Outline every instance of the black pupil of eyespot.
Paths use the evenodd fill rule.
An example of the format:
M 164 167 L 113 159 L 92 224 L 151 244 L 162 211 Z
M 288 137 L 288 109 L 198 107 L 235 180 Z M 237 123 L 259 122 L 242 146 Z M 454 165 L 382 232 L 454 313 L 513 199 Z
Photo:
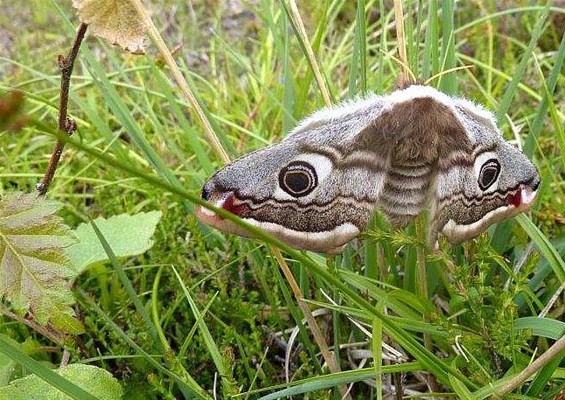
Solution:
M 304 171 L 297 170 L 299 171 L 288 171 L 285 176 L 285 183 L 288 188 L 295 193 L 299 193 L 304 191 L 308 189 L 310 185 L 311 180 L 309 175 Z
M 489 167 L 487 168 L 486 168 L 483 174 L 483 184 L 486 185 L 493 181 L 496 175 L 497 171 L 495 167 Z
M 494 159 L 489 160 L 483 165 L 479 179 L 479 183 L 482 189 L 485 189 L 489 187 L 497 180 L 500 170 L 500 165 L 498 161 Z
M 314 168 L 308 163 L 301 161 L 295 161 L 290 163 L 284 168 L 281 171 L 279 175 L 279 186 L 285 191 L 295 197 L 300 197 L 308 194 L 317 186 L 317 177 Z

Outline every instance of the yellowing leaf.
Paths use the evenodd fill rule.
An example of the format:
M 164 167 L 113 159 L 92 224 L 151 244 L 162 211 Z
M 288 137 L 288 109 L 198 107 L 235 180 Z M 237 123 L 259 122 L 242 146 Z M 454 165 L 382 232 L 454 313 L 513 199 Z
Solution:
M 118 45 L 127 51 L 137 54 L 145 54 L 146 27 L 138 16 L 136 11 L 127 0 L 73 0 L 72 4 L 77 10 L 81 22 L 89 25 L 89 29 L 93 35 L 106 39 L 112 44 Z
M 50 322 L 57 328 L 66 332 L 77 333 L 81 331 L 81 324 L 73 318 L 73 311 L 71 307 L 74 301 L 70 288 L 70 279 L 76 274 L 67 256 L 65 248 L 76 242 L 69 229 L 55 213 L 62 207 L 60 203 L 40 197 L 36 194 L 12 193 L 0 199 L 0 297 L 8 300 L 19 313 L 30 312 L 41 325 Z

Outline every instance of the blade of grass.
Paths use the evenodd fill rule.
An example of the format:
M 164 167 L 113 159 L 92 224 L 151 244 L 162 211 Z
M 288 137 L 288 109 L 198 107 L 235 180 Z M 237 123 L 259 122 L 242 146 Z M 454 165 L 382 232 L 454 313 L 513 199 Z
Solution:
M 455 52 L 454 11 L 454 0 L 444 0 L 442 3 L 442 9 L 441 13 L 442 19 L 441 28 L 442 26 L 442 53 L 441 57 L 442 61 L 442 71 L 449 70 L 455 68 L 457 63 Z M 457 81 L 454 73 L 450 73 L 443 76 L 441 76 L 439 85 L 440 90 L 448 94 L 453 94 L 457 93 Z
M 98 398 L 92 395 L 70 381 L 50 369 L 21 351 L 14 346 L 0 335 L 0 352 L 4 354 L 17 363 L 43 380 L 50 385 L 58 389 L 62 392 L 71 397 L 78 400 L 98 400 Z
M 220 141 L 214 131 L 200 104 L 177 65 L 160 34 L 140 0 L 129 0 L 132 5 L 137 11 L 139 16 L 148 30 L 149 35 L 157 47 L 161 55 L 170 69 L 173 76 L 183 95 L 190 105 L 204 129 L 204 133 L 216 152 L 222 159 L 225 163 L 229 162 L 229 156 L 223 147 Z
M 368 237 L 369 238 L 364 239 L 365 271 L 365 276 L 371 279 L 375 280 L 379 279 L 379 264 L 378 255 L 380 250 L 382 252 L 381 244 L 377 242 L 372 238 Z M 373 229 L 376 227 L 377 221 L 376 217 L 374 215 L 369 223 L 369 229 Z
M 142 356 L 144 360 L 154 368 L 166 376 L 170 377 L 178 386 L 186 399 L 191 399 L 196 398 L 210 400 L 212 399 L 204 389 L 199 386 L 192 376 L 188 374 L 181 376 L 160 364 L 153 356 L 149 354 L 132 339 L 100 308 L 96 301 L 92 299 L 89 295 L 79 288 L 77 291 L 90 306 L 108 325 L 110 329 L 120 337 L 133 349 Z
M 542 5 L 528 6 L 504 9 L 505 10 L 490 13 L 482 17 L 477 18 L 466 24 L 464 24 L 455 29 L 455 34 L 459 34 L 466 30 L 470 28 L 484 23 L 489 20 L 497 19 L 504 16 L 508 15 L 512 15 L 516 16 L 520 14 L 536 11 L 542 12 L 547 7 L 547 3 L 546 5 Z M 550 12 L 565 14 L 565 8 L 561 7 L 552 6 L 549 3 L 549 8 Z
M 535 58 L 536 64 L 541 79 L 543 90 L 543 95 L 541 103 L 537 108 L 536 114 L 525 143 L 524 150 L 530 156 L 533 152 L 533 148 L 541 131 L 548 109 L 551 119 L 553 128 L 558 145 L 561 151 L 561 160 L 565 166 L 565 136 L 564 117 L 562 111 L 557 109 L 553 96 L 556 89 L 558 79 L 562 76 L 563 65 L 565 61 L 565 34 L 561 41 L 558 52 L 555 54 L 553 67 L 550 73 L 549 77 L 546 82 L 540 65 Z
M 175 98 L 172 90 L 169 84 L 163 76 L 163 73 L 152 62 L 151 67 L 152 72 L 160 87 L 166 97 L 167 103 L 170 108 L 172 113 L 180 126 L 180 130 L 184 138 L 197 158 L 199 167 L 208 175 L 210 175 L 215 171 L 209 157 L 206 153 L 194 129 L 189 122 Z
M 376 89 L 381 93 L 384 89 L 384 80 L 383 78 L 384 74 L 383 72 L 385 63 L 384 60 L 384 50 L 387 49 L 387 35 L 388 31 L 386 21 L 386 13 L 385 4 L 385 0 L 379 0 L 379 12 L 381 16 L 381 25 L 380 36 L 379 49 L 382 51 L 378 51 L 378 60 L 379 72 L 377 75 Z
M 510 107 L 511 102 L 514 97 L 519 84 L 523 78 L 528 64 L 531 58 L 534 48 L 543 32 L 543 28 L 549 14 L 550 8 L 549 2 L 544 9 L 540 12 L 535 25 L 531 34 L 531 38 L 526 49 L 523 54 L 521 60 L 513 74 L 512 80 L 506 89 L 497 109 L 495 116 L 499 124 L 503 125 L 506 122 L 504 117 Z
M 225 363 L 223 358 L 206 324 L 203 319 L 201 314 L 188 289 L 185 285 L 181 277 L 175 267 L 173 265 L 172 269 L 180 285 L 194 315 L 201 334 L 214 363 L 218 371 L 219 376 L 222 378 L 222 383 L 224 387 L 224 394 L 232 394 L 237 392 L 233 386 L 232 388 L 232 374 Z
M 346 371 L 335 374 L 330 374 L 313 378 L 306 379 L 294 382 L 292 387 L 281 390 L 259 398 L 259 400 L 271 400 L 284 398 L 323 389 L 334 387 L 340 384 L 344 384 L 361 381 L 374 378 L 374 368 L 359 369 L 361 370 Z M 404 372 L 415 371 L 421 368 L 421 364 L 417 362 L 411 362 L 395 365 L 387 365 L 383 366 L 383 373 L 400 373 Z M 276 386 L 269 389 L 276 389 Z M 257 393 L 257 391 L 249 393 Z
M 383 353 L 382 349 L 383 337 L 383 328 L 382 323 L 380 319 L 374 319 L 372 325 L 372 336 L 371 343 L 373 355 L 373 364 L 375 376 L 376 392 L 377 396 L 377 400 L 382 400 L 383 384 Z M 383 305 L 379 302 L 376 307 L 384 311 Z
M 455 392 L 457 396 L 458 399 L 463 400 L 475 400 L 475 398 L 465 385 L 464 385 L 456 378 L 450 375 L 451 387 Z
M 109 244 L 94 221 L 91 221 L 90 223 L 104 250 L 108 256 L 111 264 L 118 276 L 132 303 L 145 325 L 153 340 L 153 344 L 158 350 L 162 351 L 163 349 L 162 345 L 158 337 L 157 331 L 147 310 L 142 303 L 132 284 L 115 255 Z
M 168 342 L 161 326 L 159 311 L 157 307 L 158 303 L 158 289 L 159 287 L 163 269 L 162 265 L 158 269 L 154 279 L 151 294 L 151 314 L 154 327 L 155 326 L 158 337 L 163 347 L 168 350 L 169 347 Z
M 222 45 L 228 56 L 236 62 L 250 77 L 260 83 L 261 81 L 260 77 L 256 74 L 249 64 L 241 55 L 237 54 L 231 46 L 220 37 L 217 37 L 218 42 Z M 293 126 L 298 122 L 293 115 L 291 110 L 286 109 L 283 102 L 279 99 L 274 91 L 269 88 L 264 88 L 263 90 L 266 94 L 267 98 L 272 101 L 274 106 L 280 108 L 283 114 L 283 118 L 286 118 L 291 121 Z M 263 137 L 259 137 L 249 132 L 244 133 L 263 141 L 263 143 L 268 144 Z M 230 121 L 221 121 L 224 123 L 228 123 Z M 284 50 L 280 54 L 284 54 Z M 216 117 L 217 120 L 220 117 Z
M 282 56 L 283 64 L 284 87 L 283 96 L 283 108 L 289 112 L 283 114 L 283 132 L 288 133 L 295 127 L 296 123 L 295 119 L 291 117 L 295 102 L 294 77 L 291 64 L 290 49 L 290 33 L 288 27 L 288 17 L 286 13 L 282 13 L 280 22 L 284 30 L 284 41 L 283 39 L 284 48 Z
M 359 93 L 366 93 L 367 89 L 367 39 L 366 18 L 365 9 L 366 5 L 365 0 L 357 0 L 356 25 L 356 39 L 355 46 L 357 50 L 359 66 L 351 65 L 355 70 L 359 72 Z
M 332 98 L 326 84 L 324 77 L 323 77 L 309 40 L 303 23 L 294 0 L 280 0 L 280 2 L 288 16 L 301 48 L 307 59 L 325 104 L 328 106 L 332 104 Z
M 555 248 L 548 239 L 531 220 L 523 213 L 516 216 L 515 218 L 537 246 L 540 251 L 549 263 L 560 283 L 565 282 L 565 261 L 560 256 Z

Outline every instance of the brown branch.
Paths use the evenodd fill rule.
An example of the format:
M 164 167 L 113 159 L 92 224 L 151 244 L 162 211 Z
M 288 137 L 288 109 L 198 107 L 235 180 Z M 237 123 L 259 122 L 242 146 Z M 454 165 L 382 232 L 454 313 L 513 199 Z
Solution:
M 57 63 L 61 72 L 61 86 L 59 108 L 58 129 L 71 136 L 77 128 L 76 123 L 73 119 L 67 117 L 69 90 L 70 86 L 70 82 L 75 60 L 87 29 L 87 24 L 81 23 L 76 34 L 71 48 L 67 57 L 59 55 L 57 59 Z M 53 150 L 46 172 L 41 182 L 36 185 L 36 189 L 40 195 L 44 195 L 47 191 L 53 178 L 59 163 L 63 149 L 64 143 L 58 139 Z
M 46 337 L 52 341 L 58 344 L 62 345 L 64 337 L 57 331 L 48 327 L 50 326 L 45 327 L 35 322 L 34 322 L 32 318 L 28 318 L 22 317 L 10 311 L 2 305 L 0 305 L 0 314 L 19 322 L 27 326 L 31 329 Z

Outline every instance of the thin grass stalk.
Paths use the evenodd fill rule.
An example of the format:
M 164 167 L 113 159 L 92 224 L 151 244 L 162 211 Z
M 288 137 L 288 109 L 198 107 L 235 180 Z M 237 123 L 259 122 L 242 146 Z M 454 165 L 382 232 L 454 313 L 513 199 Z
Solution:
M 292 112 L 292 106 L 295 100 L 294 85 L 294 78 L 292 71 L 290 53 L 290 33 L 288 28 L 288 17 L 286 13 L 281 13 L 281 24 L 284 29 L 284 53 L 282 54 L 283 64 L 284 87 L 283 96 L 283 109 Z M 283 133 L 289 133 L 296 123 L 293 117 L 292 119 L 292 114 L 286 113 L 283 114 L 282 127 Z
M 559 48 L 554 58 L 554 64 L 547 81 L 543 80 L 544 86 L 543 98 L 539 106 L 535 117 L 525 141 L 523 148 L 525 154 L 531 157 L 534 150 L 536 140 L 542 129 L 548 107 L 548 103 L 551 95 L 554 93 L 559 77 L 562 73 L 565 60 L 565 35 L 563 35 Z M 565 157 L 565 155 L 562 151 L 562 157 Z M 565 138 L 560 140 L 565 142 Z
M 356 27 L 356 41 L 359 64 L 359 87 L 362 94 L 366 93 L 367 89 L 367 52 L 366 19 L 365 8 L 366 4 L 365 0 L 357 0 Z
M 294 382 L 292 387 L 283 389 L 277 392 L 272 393 L 259 398 L 259 400 L 273 400 L 287 398 L 293 396 L 334 387 L 338 384 L 344 384 L 363 381 L 374 377 L 374 368 L 370 367 L 359 370 L 354 370 L 346 371 L 335 374 L 326 375 L 314 378 L 309 378 Z M 421 366 L 420 362 L 410 362 L 394 365 L 383 365 L 383 373 L 391 374 L 396 373 L 400 374 L 418 370 Z M 249 394 L 255 394 L 265 390 L 264 389 L 251 392 Z M 279 385 L 269 389 L 280 389 L 283 385 Z
M 308 306 L 304 301 L 303 295 L 294 277 L 282 255 L 279 249 L 272 246 L 269 247 L 282 270 L 289 284 L 298 304 L 306 319 L 316 342 L 319 347 L 323 357 L 332 373 L 340 372 L 340 368 L 335 358 L 330 352 L 320 328 L 311 312 L 310 308 Z M 347 392 L 347 388 L 343 386 L 338 386 L 343 398 L 347 399 L 351 399 L 351 397 Z
M 531 58 L 534 48 L 543 32 L 543 28 L 549 14 L 550 8 L 549 2 L 540 13 L 533 30 L 531 38 L 526 49 L 523 54 L 519 64 L 513 74 L 512 79 L 505 91 L 501 101 L 500 102 L 495 117 L 499 123 L 504 124 L 505 120 L 504 116 L 509 110 L 511 102 L 514 97 L 519 84 L 522 80 L 526 71 L 526 68 Z
M 189 291 L 175 267 L 173 265 L 172 269 L 183 291 L 195 318 L 201 335 L 211 356 L 218 373 L 222 379 L 222 384 L 224 387 L 224 395 L 234 394 L 236 391 L 232 384 L 231 371 L 225 363 L 225 361 L 221 354 L 219 349 L 215 343 L 207 326 L 203 319 L 203 317 Z
M 406 86 L 411 80 L 410 75 L 409 63 L 407 58 L 406 41 L 404 30 L 404 18 L 402 4 L 402 0 L 394 0 L 394 5 L 395 25 L 397 34 L 397 38 L 399 59 L 401 63 L 401 71 L 398 77 L 397 82 L 397 86 L 402 87 Z
M 454 18 L 454 0 L 444 0 L 442 3 L 442 25 L 442 59 L 443 61 L 442 70 L 450 70 L 456 66 L 455 45 Z M 451 73 L 441 79 L 440 89 L 444 92 L 450 94 L 455 94 L 457 91 L 457 83 L 455 74 Z
M 499 18 L 503 16 L 510 15 L 516 16 L 519 14 L 534 11 L 542 12 L 546 7 L 547 9 L 547 4 L 543 5 L 540 5 L 510 8 L 495 12 L 475 19 L 468 23 L 462 25 L 455 29 L 454 32 L 455 34 L 459 34 L 468 29 L 474 26 L 482 24 L 489 20 L 495 19 Z M 564 13 L 565 9 L 563 8 L 553 6 L 552 7 L 550 3 L 549 12 Z
M 373 357 L 373 365 L 375 372 L 375 376 L 376 392 L 377 400 L 383 400 L 383 352 L 382 348 L 383 336 L 383 329 L 382 322 L 378 319 L 374 319 L 372 326 L 372 337 L 371 341 Z M 376 306 L 384 311 L 384 307 L 380 301 Z
M 204 129 L 205 134 L 215 151 L 221 158 L 224 163 L 228 163 L 230 160 L 229 156 L 223 147 L 219 139 L 215 133 L 208 119 L 193 93 L 182 73 L 178 67 L 172 55 L 142 3 L 141 0 L 129 0 L 132 5 L 136 10 L 147 29 L 149 35 L 158 49 L 165 62 L 168 66 L 185 99 L 190 105 Z
M 493 25 L 491 20 L 486 21 L 488 41 L 488 54 L 487 63 L 490 65 L 494 65 L 494 30 Z M 492 93 L 493 79 L 493 74 L 491 69 L 488 69 L 486 76 L 486 92 L 490 94 Z M 486 14 L 489 14 L 485 8 L 484 2 L 480 0 L 475 0 L 480 9 Z
M 380 92 L 382 92 L 384 88 L 384 78 L 383 80 L 384 72 L 383 74 L 384 66 L 384 56 L 385 56 L 383 51 L 379 51 L 378 54 L 378 63 L 379 69 L 377 75 L 376 85 L 376 89 Z M 386 44 L 387 34 L 388 30 L 383 17 L 381 20 L 380 39 L 379 48 L 383 50 L 387 48 Z M 386 15 L 384 0 L 379 0 L 379 13 L 382 17 Z
M 296 4 L 295 0 L 281 0 L 289 14 L 292 23 L 296 33 L 302 46 L 308 61 L 312 69 L 313 74 L 325 104 L 329 107 L 332 103 L 331 96 L 315 56 L 307 34 L 301 17 Z
M 124 332 L 100 307 L 97 302 L 81 289 L 78 289 L 77 292 L 105 322 L 111 330 L 124 340 L 129 346 L 142 356 L 146 362 L 158 371 L 162 373 L 176 383 L 186 399 L 197 398 L 211 400 L 212 398 L 190 375 L 181 376 L 160 364 L 153 356 L 148 353 Z
M 153 340 L 153 344 L 158 350 L 163 351 L 164 349 L 159 339 L 156 328 L 147 310 L 142 303 L 130 280 L 116 257 L 112 249 L 102 233 L 99 229 L 95 221 L 91 221 L 91 225 L 98 239 L 109 259 L 112 266 L 116 272 L 120 281 L 134 306 L 137 312 L 141 318 Z

